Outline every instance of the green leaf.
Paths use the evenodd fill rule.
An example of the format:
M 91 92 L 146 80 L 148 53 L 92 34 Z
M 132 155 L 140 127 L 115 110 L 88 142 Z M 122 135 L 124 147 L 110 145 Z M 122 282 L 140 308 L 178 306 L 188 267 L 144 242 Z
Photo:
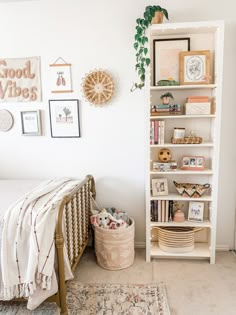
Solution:
M 162 11 L 164 15 L 166 18 L 166 19 L 170 20 L 169 19 L 168 13 L 166 9 L 162 9 Z
M 149 14 L 148 12 L 144 12 L 144 16 L 145 20 L 148 20 Z
M 138 62 L 135 66 L 136 70 L 139 68 L 140 68 L 140 64 Z
M 159 6 L 156 7 L 156 12 L 158 12 L 162 11 L 162 8 Z
M 148 51 L 148 49 L 146 48 L 144 48 L 144 54 L 147 55 Z
M 143 81 L 144 83 L 145 79 L 145 74 L 142 74 L 140 77 L 141 81 Z
M 138 35 L 140 34 L 135 34 L 135 39 L 137 42 L 140 36 Z
M 150 58 L 146 58 L 146 65 L 149 66 L 150 64 Z
M 139 24 L 140 24 L 141 19 L 139 17 L 137 20 L 136 18 L 136 23 Z
M 136 50 L 137 50 L 139 45 L 136 41 L 134 44 L 135 51 Z

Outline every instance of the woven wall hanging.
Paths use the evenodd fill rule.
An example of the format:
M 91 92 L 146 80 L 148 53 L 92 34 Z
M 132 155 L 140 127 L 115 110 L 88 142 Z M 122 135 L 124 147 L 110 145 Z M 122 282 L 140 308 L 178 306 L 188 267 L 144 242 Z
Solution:
M 114 94 L 114 82 L 112 78 L 107 72 L 100 70 L 95 70 L 86 75 L 86 76 L 83 80 L 82 86 L 83 90 L 84 96 L 91 104 L 100 106 L 106 103 L 111 99 Z

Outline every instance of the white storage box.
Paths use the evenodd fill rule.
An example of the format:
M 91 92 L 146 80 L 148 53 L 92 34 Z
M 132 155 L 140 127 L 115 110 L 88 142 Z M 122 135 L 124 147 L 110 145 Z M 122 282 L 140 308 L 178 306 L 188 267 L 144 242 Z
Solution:
M 188 115 L 207 115 L 211 114 L 211 103 L 209 102 L 205 102 L 203 103 L 186 103 L 185 106 L 185 114 Z

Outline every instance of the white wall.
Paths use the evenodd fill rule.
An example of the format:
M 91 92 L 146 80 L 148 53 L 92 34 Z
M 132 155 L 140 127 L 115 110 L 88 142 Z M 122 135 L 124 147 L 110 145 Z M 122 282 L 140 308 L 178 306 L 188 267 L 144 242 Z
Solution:
M 41 56 L 41 66 L 43 97 L 42 103 L 10 103 L 0 104 L 0 108 L 7 108 L 13 112 L 15 120 L 14 128 L 9 132 L 0 134 L 0 173 L 2 178 L 47 178 L 57 176 L 82 177 L 89 173 L 94 175 L 97 185 L 97 199 L 101 206 L 113 206 L 127 210 L 136 220 L 136 242 L 145 241 L 144 175 L 144 92 L 140 91 L 130 93 L 129 89 L 136 78 L 134 70 L 135 56 L 133 45 L 136 18 L 140 17 L 149 1 L 139 0 L 120 1 L 102 0 L 87 1 L 81 0 L 43 0 L 39 1 L 5 2 L 0 4 L 0 22 L 1 58 L 36 56 Z M 235 118 L 234 89 L 235 54 L 236 46 L 234 0 L 229 0 L 226 8 L 212 0 L 206 1 L 162 0 L 157 3 L 169 10 L 170 22 L 225 19 L 226 24 L 223 99 L 220 183 L 217 241 L 218 245 L 233 246 L 234 213 L 235 207 L 234 163 L 236 150 L 233 141 L 236 130 Z M 82 137 L 78 139 L 54 139 L 50 135 L 48 100 L 54 98 L 78 98 L 80 102 L 80 116 Z M 116 83 L 116 94 L 110 105 L 101 108 L 97 108 L 86 103 L 82 97 L 81 82 L 86 73 L 96 68 L 103 68 L 112 74 Z M 49 66 L 60 56 L 72 64 L 74 94 L 62 95 L 50 95 L 48 76 Z M 22 137 L 19 112 L 26 109 L 41 109 L 43 113 L 43 137 Z

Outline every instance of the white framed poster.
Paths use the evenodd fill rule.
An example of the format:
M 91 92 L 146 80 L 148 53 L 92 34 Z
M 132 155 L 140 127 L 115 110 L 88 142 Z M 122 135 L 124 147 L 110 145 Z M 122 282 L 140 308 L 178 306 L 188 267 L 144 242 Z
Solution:
M 37 111 L 21 111 L 21 115 L 22 131 L 22 135 L 36 136 L 41 135 L 41 125 L 40 114 L 40 110 L 35 110 Z
M 80 137 L 80 133 L 79 112 L 79 101 L 76 99 L 66 99 L 62 100 L 49 100 L 50 121 L 51 127 L 51 137 L 56 138 L 65 138 Z

